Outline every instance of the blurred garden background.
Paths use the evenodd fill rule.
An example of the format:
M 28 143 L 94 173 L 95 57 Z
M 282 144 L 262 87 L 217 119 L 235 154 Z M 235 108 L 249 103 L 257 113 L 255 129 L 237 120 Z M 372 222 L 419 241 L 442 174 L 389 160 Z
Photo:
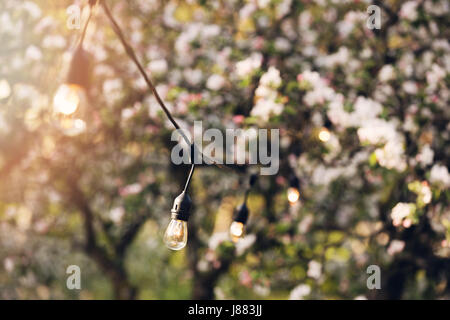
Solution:
M 71 4 L 80 7 L 82 28 L 90 11 L 86 1 L 33 1 L 1 0 L 0 9 L 0 299 L 450 299 L 450 295 L 449 88 L 450 77 L 449 8 L 448 1 L 280 0 L 128 0 L 106 0 L 107 4 L 171 112 L 187 130 L 197 120 L 202 120 L 204 128 L 280 128 L 280 169 L 277 175 L 260 177 L 249 197 L 250 216 L 244 237 L 234 244 L 227 235 L 235 207 L 241 203 L 248 178 L 257 166 L 246 165 L 229 169 L 205 165 L 197 167 L 189 191 L 194 204 L 189 224 L 189 241 L 183 251 L 168 251 L 162 240 L 174 198 L 180 193 L 190 167 L 170 162 L 172 126 L 123 48 L 101 6 L 95 6 L 83 45 L 91 57 L 91 82 L 79 107 L 84 115 L 73 124 L 64 123 L 55 115 L 54 96 L 65 78 L 82 29 L 70 28 Z M 81 290 L 69 290 L 66 285 L 68 265 L 78 265 L 81 270 Z M 381 290 L 367 289 L 367 266 L 378 265 L 381 271 Z M 381 10 L 381 29 L 369 29 L 367 7 L 375 3 Z M 288 190 L 294 177 L 299 178 L 299 201 L 288 201 Z

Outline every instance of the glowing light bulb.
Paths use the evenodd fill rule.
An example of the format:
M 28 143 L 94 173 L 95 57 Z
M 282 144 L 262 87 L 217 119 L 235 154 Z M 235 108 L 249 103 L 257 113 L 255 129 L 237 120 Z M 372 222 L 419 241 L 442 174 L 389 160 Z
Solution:
M 330 140 L 331 136 L 330 132 L 329 131 L 327 128 L 323 127 L 319 132 L 318 136 L 319 138 L 322 142 L 326 142 Z
M 244 225 L 242 222 L 234 221 L 233 221 L 230 227 L 230 235 L 233 242 L 237 242 L 242 236 L 244 232 Z
M 80 108 L 80 103 L 85 100 L 85 92 L 82 86 L 74 84 L 69 84 L 65 83 L 60 86 L 55 94 L 53 101 L 54 119 L 55 123 L 64 134 L 70 136 L 75 136 L 85 131 L 86 127 L 86 122 L 79 118 L 80 114 L 79 110 Z
M 83 89 L 81 86 L 74 84 L 62 84 L 58 89 L 54 97 L 53 102 L 53 108 L 55 112 L 60 113 L 67 116 L 73 114 L 77 110 L 81 100 L 81 96 L 83 93 Z
M 164 241 L 167 247 L 172 250 L 180 250 L 186 246 L 187 242 L 187 237 L 188 233 L 187 226 L 187 221 L 172 219 L 169 224 L 165 233 L 164 237 Z
M 292 204 L 294 204 L 298 201 L 300 197 L 300 193 L 298 189 L 294 187 L 290 187 L 287 192 L 288 201 Z

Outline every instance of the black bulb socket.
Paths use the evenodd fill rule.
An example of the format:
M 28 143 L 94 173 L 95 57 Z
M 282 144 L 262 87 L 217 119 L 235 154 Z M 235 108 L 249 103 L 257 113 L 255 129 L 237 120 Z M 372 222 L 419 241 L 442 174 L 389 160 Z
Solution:
M 237 222 L 243 223 L 245 225 L 248 219 L 249 211 L 247 206 L 246 203 L 243 203 L 239 208 L 235 214 L 233 220 Z
M 68 74 L 66 83 L 78 85 L 84 88 L 84 89 L 88 89 L 90 84 L 90 66 L 91 60 L 88 52 L 84 50 L 81 46 L 78 46 L 73 55 Z
M 186 221 L 188 221 L 190 214 L 190 210 L 192 205 L 192 201 L 188 194 L 187 193 L 183 191 L 180 195 L 175 198 L 172 209 L 171 210 L 171 215 L 172 219 Z
M 297 176 L 293 176 L 289 179 L 289 183 L 290 187 L 295 188 L 299 190 L 300 190 L 300 181 Z
M 249 181 L 249 186 L 252 187 L 254 186 L 258 178 L 258 175 L 256 174 L 251 174 Z

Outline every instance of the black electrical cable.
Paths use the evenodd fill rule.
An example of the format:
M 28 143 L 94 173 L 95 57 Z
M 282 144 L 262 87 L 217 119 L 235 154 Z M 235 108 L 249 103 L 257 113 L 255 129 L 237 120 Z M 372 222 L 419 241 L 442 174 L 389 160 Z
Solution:
M 192 163 L 190 171 L 184 188 L 183 191 L 183 192 L 187 192 L 187 190 L 189 186 L 195 167 L 195 165 L 196 164 Z
M 94 3 L 93 5 L 90 1 L 89 3 L 89 14 L 82 31 L 78 45 L 78 47 L 82 47 L 85 37 L 87 29 L 88 26 L 92 16 L 93 7 Z
M 112 15 L 107 5 L 106 6 L 106 1 L 102 0 L 101 3 L 107 16 L 111 22 L 115 32 L 119 38 L 127 53 L 133 61 L 144 78 L 145 81 L 150 88 L 157 100 L 159 104 L 170 121 L 176 129 L 182 129 L 179 125 L 175 120 L 168 109 L 165 105 L 158 93 L 155 87 L 143 68 L 131 46 L 127 42 L 123 33 L 121 29 Z M 187 143 L 190 145 L 192 143 L 185 137 Z
M 148 86 L 151 90 L 155 97 L 158 103 L 170 121 L 176 129 L 181 129 L 180 125 L 176 121 L 168 109 L 159 95 L 155 87 L 150 79 L 146 73 L 143 67 L 139 61 L 134 50 L 131 46 L 127 41 L 120 27 L 111 12 L 107 5 L 105 0 L 100 0 L 102 6 L 106 14 L 112 25 L 114 31 L 119 38 L 126 52 L 135 64 L 143 77 Z M 203 159 L 207 162 L 215 165 L 222 168 L 223 167 L 234 169 L 234 167 L 226 164 L 220 164 L 208 157 L 201 153 Z M 194 145 L 187 137 L 182 130 L 178 130 L 188 145 Z M 194 163 L 193 158 L 191 158 L 191 163 Z M 237 165 L 238 167 L 241 165 Z

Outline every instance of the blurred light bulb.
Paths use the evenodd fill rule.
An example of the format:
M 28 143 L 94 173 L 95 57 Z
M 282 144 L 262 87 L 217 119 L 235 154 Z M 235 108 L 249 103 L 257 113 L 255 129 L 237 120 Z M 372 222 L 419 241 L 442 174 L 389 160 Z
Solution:
M 298 201 L 300 197 L 300 193 L 298 189 L 294 187 L 289 187 L 287 193 L 288 200 L 291 204 L 295 204 Z
M 60 85 L 53 99 L 53 107 L 55 123 L 64 134 L 70 136 L 75 136 L 85 131 L 86 127 L 86 122 L 78 118 L 80 115 L 80 105 L 85 99 L 85 93 L 84 88 L 76 84 L 70 84 L 66 83 L 61 85 Z
M 81 86 L 74 84 L 62 84 L 58 89 L 54 97 L 53 102 L 53 108 L 55 112 L 60 113 L 64 115 L 70 115 L 74 113 L 77 109 L 79 105 L 81 100 L 81 96 L 83 93 L 83 89 Z
M 323 127 L 319 132 L 318 136 L 319 138 L 322 142 L 326 142 L 330 140 L 331 136 L 330 132 L 329 131 L 327 128 Z
M 233 242 L 237 242 L 242 236 L 244 232 L 244 225 L 242 222 L 234 221 L 233 221 L 230 227 L 230 235 Z
M 169 224 L 165 233 L 164 237 L 164 241 L 166 245 L 169 249 L 176 250 L 180 250 L 186 246 L 187 242 L 187 236 L 188 232 L 187 227 L 187 221 L 172 219 Z

